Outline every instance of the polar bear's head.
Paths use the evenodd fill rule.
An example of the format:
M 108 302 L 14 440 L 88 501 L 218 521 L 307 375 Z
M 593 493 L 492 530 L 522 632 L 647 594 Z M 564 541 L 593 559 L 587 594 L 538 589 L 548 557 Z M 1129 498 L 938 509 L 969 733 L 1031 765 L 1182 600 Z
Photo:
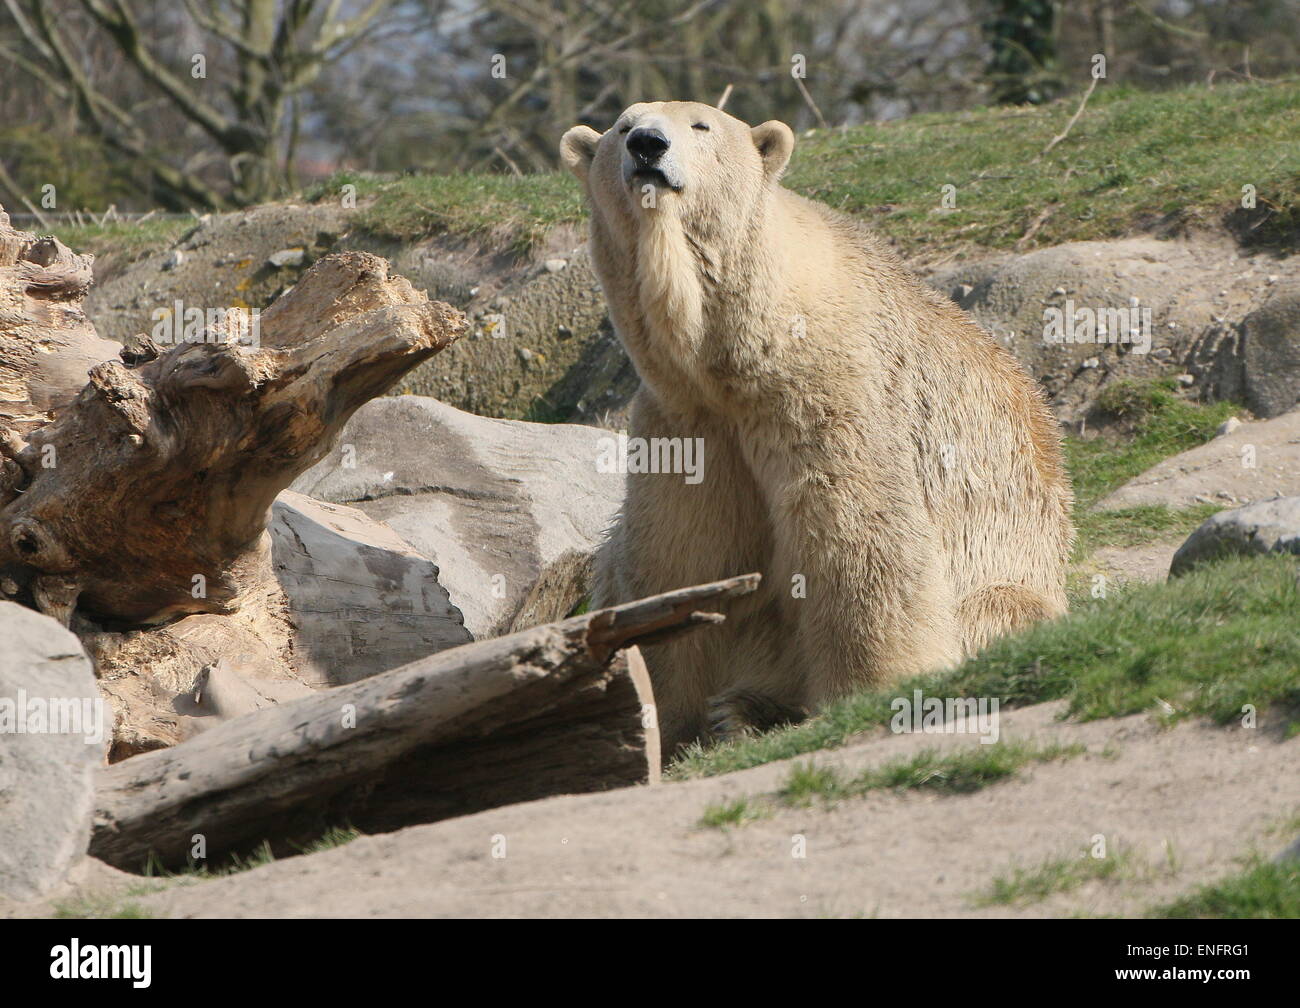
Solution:
M 755 204 L 766 187 L 774 185 L 788 162 L 794 144 L 791 128 L 776 120 L 752 127 L 716 108 L 701 103 L 674 101 L 632 104 L 603 135 L 586 126 L 574 126 L 563 135 L 560 148 L 563 164 L 585 184 L 594 210 L 621 215 L 671 208 L 686 216 L 693 211 L 733 213 Z

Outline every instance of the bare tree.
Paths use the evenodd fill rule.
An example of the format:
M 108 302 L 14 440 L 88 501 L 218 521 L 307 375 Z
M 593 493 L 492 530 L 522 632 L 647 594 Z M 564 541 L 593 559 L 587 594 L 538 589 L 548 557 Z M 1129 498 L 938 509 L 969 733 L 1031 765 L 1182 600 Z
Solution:
M 129 0 L 66 0 L 58 6 L 41 0 L 4 0 L 4 6 L 24 46 L 0 48 L 0 54 L 20 66 L 75 110 L 81 123 L 113 151 L 147 168 L 157 199 L 175 209 L 254 203 L 268 198 L 286 184 L 298 97 L 331 64 L 360 42 L 394 0 L 366 0 L 345 12 L 342 0 L 185 0 L 184 11 L 199 30 L 200 47 L 186 53 L 155 20 L 146 20 Z M 82 29 L 102 33 L 152 96 L 197 129 L 224 169 L 214 181 L 203 171 L 204 158 L 184 158 L 157 140 L 139 111 L 112 99 L 88 73 Z

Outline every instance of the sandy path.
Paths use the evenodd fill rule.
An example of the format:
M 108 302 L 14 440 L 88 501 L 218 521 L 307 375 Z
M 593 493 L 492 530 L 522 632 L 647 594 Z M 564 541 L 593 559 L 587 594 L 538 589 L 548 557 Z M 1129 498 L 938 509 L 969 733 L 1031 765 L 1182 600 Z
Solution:
M 1277 827 L 1300 811 L 1300 737 L 1284 742 L 1276 732 L 1188 724 L 1162 731 L 1144 716 L 1074 725 L 1055 722 L 1059 704 L 1008 712 L 1002 719 L 1002 740 L 1056 740 L 1087 745 L 1088 755 L 1023 769 L 1017 778 L 968 796 L 878 793 L 825 808 L 783 809 L 771 817 L 724 830 L 699 827 L 699 816 L 713 802 L 774 790 L 790 766 L 775 764 L 719 778 L 540 801 L 357 841 L 335 850 L 276 863 L 226 879 L 174 887 L 137 901 L 159 916 L 935 916 L 1134 914 L 1234 870 L 1252 849 L 1271 856 L 1294 838 Z M 1122 876 L 1022 907 L 976 907 L 971 897 L 1011 867 L 1080 853 L 1099 834 L 1128 855 Z M 928 747 L 979 744 L 970 736 L 894 736 L 885 734 L 815 758 L 854 771 Z M 505 858 L 492 857 L 494 838 L 504 838 Z M 799 836 L 805 838 L 806 857 L 791 856 Z

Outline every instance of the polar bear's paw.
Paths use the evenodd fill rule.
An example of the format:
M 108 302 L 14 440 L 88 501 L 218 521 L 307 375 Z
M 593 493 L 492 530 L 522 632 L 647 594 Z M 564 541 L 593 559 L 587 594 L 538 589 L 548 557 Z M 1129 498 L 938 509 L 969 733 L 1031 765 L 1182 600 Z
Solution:
M 715 741 L 728 741 L 763 732 L 782 726 L 797 724 L 808 717 L 808 710 L 802 706 L 790 704 L 758 691 L 744 688 L 736 688 L 715 696 L 709 701 L 708 714 L 711 735 Z

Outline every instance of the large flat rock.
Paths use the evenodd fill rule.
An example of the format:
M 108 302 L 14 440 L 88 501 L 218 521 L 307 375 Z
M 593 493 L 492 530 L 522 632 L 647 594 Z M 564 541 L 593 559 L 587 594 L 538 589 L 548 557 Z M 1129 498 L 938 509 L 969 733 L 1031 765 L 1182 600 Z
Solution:
M 532 423 L 479 417 L 427 397 L 400 396 L 375 400 L 360 408 L 344 429 L 333 452 L 296 481 L 291 489 L 323 501 L 350 505 L 386 525 L 437 568 L 439 580 L 475 640 L 562 617 L 583 596 L 590 557 L 623 502 L 624 476 L 596 471 L 601 439 L 612 436 L 608 430 L 577 425 Z
M 1163 505 L 1176 508 L 1202 503 L 1238 504 L 1281 496 L 1300 495 L 1300 409 L 1274 419 L 1242 425 L 1232 432 L 1161 462 L 1097 502 L 1096 509 L 1105 511 L 1148 505 Z

